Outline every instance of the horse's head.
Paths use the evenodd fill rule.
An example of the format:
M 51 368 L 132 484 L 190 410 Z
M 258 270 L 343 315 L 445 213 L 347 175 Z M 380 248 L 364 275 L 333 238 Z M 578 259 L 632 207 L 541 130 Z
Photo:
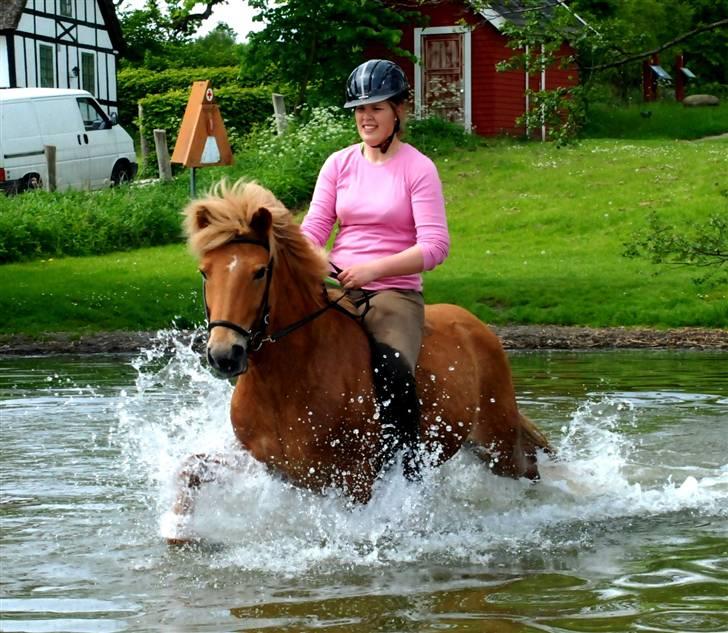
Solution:
M 223 181 L 207 197 L 192 202 L 185 211 L 185 227 L 190 248 L 199 260 L 199 268 L 204 280 L 204 292 L 209 334 L 207 346 L 207 356 L 211 366 L 226 376 L 240 375 L 247 370 L 249 352 L 254 351 L 261 345 L 271 312 L 276 302 L 276 292 L 283 272 L 294 268 L 298 271 L 297 288 L 318 287 L 327 270 L 326 259 L 315 251 L 302 235 L 287 209 L 266 189 L 254 183 L 239 182 L 229 188 Z
M 185 211 L 188 243 L 199 259 L 199 269 L 202 275 L 209 334 L 207 346 L 207 356 L 211 366 L 226 376 L 234 376 L 247 371 L 247 353 L 261 343 L 259 339 L 268 315 L 273 256 L 273 239 L 272 235 L 273 213 L 282 206 L 271 193 L 253 183 L 245 185 L 237 184 L 229 190 L 223 183 L 209 197 L 192 202 Z

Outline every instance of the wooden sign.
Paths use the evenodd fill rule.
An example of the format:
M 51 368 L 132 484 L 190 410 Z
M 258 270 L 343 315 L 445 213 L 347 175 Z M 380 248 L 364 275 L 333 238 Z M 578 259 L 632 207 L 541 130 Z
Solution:
M 198 81 L 193 83 L 190 95 L 172 156 L 171 162 L 180 163 L 187 167 L 201 167 L 233 164 L 233 157 L 220 111 L 216 103 L 210 81 Z

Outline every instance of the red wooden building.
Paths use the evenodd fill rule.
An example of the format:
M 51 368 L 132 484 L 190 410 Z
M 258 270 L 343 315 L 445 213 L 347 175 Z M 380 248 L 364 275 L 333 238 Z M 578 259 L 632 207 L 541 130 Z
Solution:
M 447 0 L 442 2 L 422 4 L 420 10 L 428 19 L 426 27 L 409 26 L 404 29 L 400 47 L 413 53 L 420 62 L 415 64 L 408 60 L 398 59 L 414 89 L 414 108 L 417 116 L 436 114 L 450 120 L 461 121 L 466 128 L 484 136 L 504 134 L 523 134 L 523 128 L 517 126 L 516 120 L 529 109 L 528 89 L 537 90 L 573 85 L 579 81 L 576 68 L 566 70 L 556 67 L 532 74 L 521 71 L 498 72 L 495 64 L 512 56 L 515 52 L 507 46 L 507 38 L 501 30 L 507 22 L 524 23 L 524 14 L 518 10 L 516 2 L 490 2 L 487 9 L 475 9 L 465 0 Z M 566 42 L 560 52 L 565 56 L 571 52 Z M 567 10 L 559 1 L 557 10 Z

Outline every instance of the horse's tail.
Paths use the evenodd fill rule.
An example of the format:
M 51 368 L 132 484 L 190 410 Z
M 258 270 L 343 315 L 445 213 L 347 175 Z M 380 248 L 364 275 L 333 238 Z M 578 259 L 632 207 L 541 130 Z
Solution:
M 553 454 L 554 450 L 545 436 L 529 418 L 519 412 L 521 424 L 521 440 L 523 449 L 526 454 L 531 456 L 535 455 L 538 450 L 542 450 L 548 454 Z

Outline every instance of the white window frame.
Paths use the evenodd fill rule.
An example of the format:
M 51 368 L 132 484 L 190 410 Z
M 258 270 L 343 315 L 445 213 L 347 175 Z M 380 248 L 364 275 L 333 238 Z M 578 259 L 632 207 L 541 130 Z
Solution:
M 471 51 L 471 29 L 461 25 L 419 28 L 414 28 L 414 53 L 417 59 L 421 59 L 423 35 L 463 34 L 463 65 L 464 101 L 464 127 L 469 133 L 472 129 L 472 87 L 471 82 L 472 78 Z M 424 69 L 418 60 L 415 64 L 415 117 L 420 118 L 422 113 L 423 99 L 423 77 Z

